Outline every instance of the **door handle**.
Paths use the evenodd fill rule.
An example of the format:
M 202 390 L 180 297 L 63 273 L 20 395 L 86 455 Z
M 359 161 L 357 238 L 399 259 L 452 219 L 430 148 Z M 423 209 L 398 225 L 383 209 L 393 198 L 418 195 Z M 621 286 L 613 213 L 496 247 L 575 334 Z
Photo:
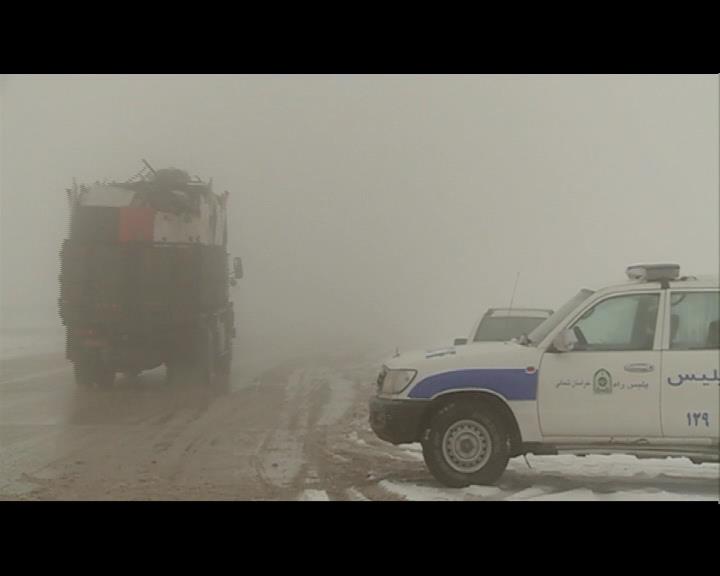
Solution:
M 632 363 L 624 366 L 625 371 L 628 372 L 641 373 L 650 372 L 654 371 L 654 367 L 652 364 L 644 363 Z

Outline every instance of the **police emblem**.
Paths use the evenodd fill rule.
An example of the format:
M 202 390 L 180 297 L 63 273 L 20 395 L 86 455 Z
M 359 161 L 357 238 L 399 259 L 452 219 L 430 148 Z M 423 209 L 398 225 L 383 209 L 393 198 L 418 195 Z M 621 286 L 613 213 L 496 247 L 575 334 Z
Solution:
M 612 379 L 610 374 L 607 370 L 603 369 L 599 369 L 595 374 L 593 378 L 593 389 L 594 393 L 612 393 Z

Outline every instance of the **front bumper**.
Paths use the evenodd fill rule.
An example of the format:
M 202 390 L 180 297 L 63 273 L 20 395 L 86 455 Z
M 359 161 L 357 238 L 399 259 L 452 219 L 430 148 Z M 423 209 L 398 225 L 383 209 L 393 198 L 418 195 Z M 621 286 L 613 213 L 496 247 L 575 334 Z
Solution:
M 429 401 L 388 399 L 375 396 L 369 402 L 370 425 L 374 433 L 381 439 L 394 444 L 411 443 L 420 441 L 422 432 L 421 428 L 424 417 L 429 406 Z

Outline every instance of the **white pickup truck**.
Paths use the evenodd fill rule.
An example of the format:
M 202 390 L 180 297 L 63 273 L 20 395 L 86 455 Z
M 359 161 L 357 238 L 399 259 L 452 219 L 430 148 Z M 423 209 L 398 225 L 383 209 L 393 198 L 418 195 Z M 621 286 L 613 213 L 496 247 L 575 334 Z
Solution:
M 641 457 L 685 456 L 696 462 L 718 461 L 720 402 L 720 285 L 717 278 L 680 277 L 678 265 L 640 265 L 627 268 L 629 282 L 595 291 L 583 289 L 524 338 L 514 342 L 481 342 L 439 350 L 401 354 L 385 363 L 376 382 L 377 392 L 370 400 L 370 425 L 377 436 L 394 444 L 421 442 L 426 466 L 439 481 L 451 487 L 495 483 L 504 472 L 509 458 L 527 453 L 552 454 L 628 453 Z
M 469 338 L 458 338 L 454 339 L 454 345 L 463 345 L 469 342 L 476 342 L 505 341 L 520 337 L 524 334 L 527 334 L 552 315 L 553 311 L 546 309 L 520 308 L 490 308 L 484 314 L 474 325 Z

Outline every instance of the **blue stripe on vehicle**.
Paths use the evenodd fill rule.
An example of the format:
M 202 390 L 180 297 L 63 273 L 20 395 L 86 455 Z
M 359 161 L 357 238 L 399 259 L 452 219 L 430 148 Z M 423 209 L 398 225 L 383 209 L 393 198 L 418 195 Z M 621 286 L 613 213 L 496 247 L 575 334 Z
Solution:
M 535 400 L 537 396 L 537 372 L 530 374 L 523 369 L 467 369 L 441 373 L 427 377 L 416 384 L 409 393 L 409 398 L 418 398 L 429 399 L 443 392 L 451 390 L 482 389 L 496 392 L 508 400 Z

